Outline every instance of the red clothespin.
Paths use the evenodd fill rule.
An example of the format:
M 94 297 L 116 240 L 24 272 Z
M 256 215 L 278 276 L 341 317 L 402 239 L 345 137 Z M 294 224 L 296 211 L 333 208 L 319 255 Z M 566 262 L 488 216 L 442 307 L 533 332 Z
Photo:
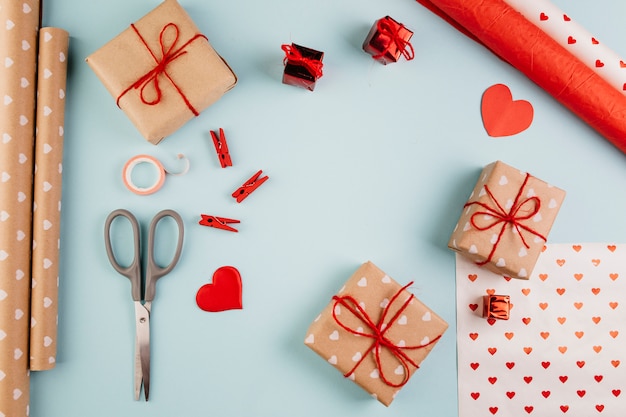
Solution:
M 239 232 L 234 228 L 227 224 L 238 223 L 241 221 L 237 220 L 231 219 L 213 216 L 209 215 L 201 214 L 201 219 L 199 222 L 200 225 L 216 228 L 233 232 Z
M 249 179 L 232 194 L 232 197 L 236 198 L 236 199 L 239 204 L 270 177 L 266 176 L 259 178 L 263 170 L 259 170 L 258 172 Z
M 222 168 L 224 168 L 228 166 L 232 166 L 232 163 L 223 129 L 224 128 L 219 128 L 219 138 L 216 132 L 210 131 L 211 135 L 218 157 L 220 163 Z

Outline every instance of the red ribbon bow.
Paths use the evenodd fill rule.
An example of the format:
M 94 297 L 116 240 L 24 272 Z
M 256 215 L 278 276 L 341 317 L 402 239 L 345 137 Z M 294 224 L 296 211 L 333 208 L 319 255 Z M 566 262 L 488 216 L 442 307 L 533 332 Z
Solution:
M 464 208 L 473 205 L 477 205 L 485 209 L 485 211 L 477 211 L 471 216 L 470 221 L 473 227 L 480 231 L 484 231 L 501 224 L 501 228 L 496 241 L 493 246 L 486 260 L 476 264 L 483 265 L 490 262 L 508 225 L 515 229 L 526 249 L 530 247 L 523 236 L 522 229 L 544 240 L 548 240 L 544 236 L 522 223 L 532 218 L 539 212 L 541 204 L 540 198 L 533 196 L 519 201 L 530 177 L 527 173 L 524 181 L 521 186 L 511 207 L 508 211 L 504 209 L 491 192 L 487 184 L 483 187 L 491 199 L 496 204 L 493 207 L 487 204 L 476 201 L 464 204 Z M 493 217 L 493 221 L 483 226 L 477 225 L 475 218 L 478 216 L 489 216 Z M 523 208 L 532 205 L 525 215 L 519 212 L 524 212 Z
M 386 332 L 391 328 L 411 302 L 414 297 L 411 293 L 408 297 L 390 320 L 386 321 L 386 316 L 402 292 L 414 282 L 410 282 L 395 294 L 384 309 L 378 323 L 374 323 L 370 317 L 354 297 L 348 295 L 340 296 L 333 296 L 334 303 L 332 313 L 337 324 L 352 334 L 373 339 L 371 346 L 364 353 L 356 364 L 349 372 L 345 373 L 343 377 L 349 377 L 358 367 L 369 353 L 373 351 L 380 378 L 388 385 L 396 388 L 405 385 L 410 375 L 409 365 L 419 369 L 418 364 L 406 354 L 405 350 L 414 350 L 426 347 L 436 342 L 442 336 L 440 335 L 425 344 L 412 346 L 400 346 L 386 336 Z M 386 377 L 380 357 L 381 349 L 387 349 L 398 361 L 403 369 L 403 380 L 399 383 L 393 383 Z M 341 322 L 336 312 L 337 305 L 343 306 L 357 318 L 372 332 L 367 334 L 364 330 L 354 329 Z
M 284 61 L 284 65 L 289 61 L 294 64 L 303 66 L 312 76 L 316 79 L 320 78 L 323 74 L 322 67 L 323 69 L 323 64 L 321 61 L 305 57 L 301 53 L 298 48 L 296 48 L 291 45 L 284 44 L 280 47 L 286 54 Z
M 395 24 L 386 19 L 379 19 L 377 23 L 377 32 L 390 38 L 390 42 L 386 44 L 384 49 L 378 54 L 373 56 L 374 59 L 379 59 L 391 50 L 392 46 L 395 46 L 407 60 L 412 60 L 414 57 L 414 50 L 411 43 L 400 36 L 400 30 L 405 26 L 401 24 Z
M 130 25 L 152 57 L 156 64 L 153 68 L 142 76 L 118 96 L 117 101 L 118 106 L 121 98 L 132 89 L 138 89 L 140 92 L 140 97 L 142 102 L 147 105 L 156 105 L 161 101 L 162 93 L 159 83 L 160 76 L 163 75 L 170 81 L 189 109 L 196 117 L 200 114 L 193 106 L 182 91 L 166 71 L 169 64 L 176 59 L 188 52 L 185 49 L 190 43 L 199 38 L 208 39 L 203 34 L 197 34 L 182 45 L 176 49 L 176 44 L 178 43 L 180 31 L 176 24 L 170 22 L 164 26 L 160 32 L 159 41 L 161 56 L 159 59 L 151 49 L 134 24 Z M 166 32 L 169 30 L 174 30 L 174 40 L 168 45 L 166 45 Z M 151 85 L 155 93 L 155 97 L 151 100 L 146 98 L 146 88 Z

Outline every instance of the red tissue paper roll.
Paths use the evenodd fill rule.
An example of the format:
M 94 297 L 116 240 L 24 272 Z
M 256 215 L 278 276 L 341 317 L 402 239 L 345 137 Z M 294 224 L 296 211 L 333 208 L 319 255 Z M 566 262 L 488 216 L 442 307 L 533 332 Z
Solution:
M 626 154 L 626 97 L 535 25 L 502 0 L 416 0 L 421 4 L 444 19 L 460 31 L 483 45 L 524 74 L 588 124 Z

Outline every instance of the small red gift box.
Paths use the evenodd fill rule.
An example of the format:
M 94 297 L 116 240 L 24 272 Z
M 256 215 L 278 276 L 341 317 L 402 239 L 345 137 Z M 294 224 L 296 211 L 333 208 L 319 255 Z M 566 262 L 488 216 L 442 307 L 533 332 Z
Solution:
M 293 43 L 290 45 L 282 45 L 282 48 L 286 55 L 284 59 L 285 66 L 282 83 L 303 88 L 313 91 L 315 87 L 316 82 L 323 74 L 322 70 L 323 66 L 322 61 L 324 53 L 313 49 L 307 48 Z
M 414 33 L 401 24 L 389 16 L 385 16 L 375 22 L 365 40 L 363 44 L 363 50 L 372 55 L 374 59 L 384 64 L 397 62 L 401 55 L 411 61 L 414 57 L 414 51 L 410 42 L 409 42 Z
M 483 296 L 483 313 L 482 315 L 484 318 L 491 319 L 508 320 L 511 306 L 510 301 L 510 295 L 493 295 L 487 295 Z

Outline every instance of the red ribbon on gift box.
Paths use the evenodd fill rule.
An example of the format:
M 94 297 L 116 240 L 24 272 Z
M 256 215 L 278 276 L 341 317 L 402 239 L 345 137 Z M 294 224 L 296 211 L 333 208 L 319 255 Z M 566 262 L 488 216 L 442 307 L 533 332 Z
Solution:
M 120 94 L 117 99 L 118 108 L 120 99 L 128 92 L 133 89 L 139 89 L 141 101 L 147 105 L 156 105 L 161 101 L 162 93 L 159 83 L 159 78 L 162 74 L 170 81 L 189 109 L 196 117 L 200 114 L 193 106 L 183 92 L 166 71 L 168 65 L 174 60 L 187 53 L 185 49 L 190 43 L 197 39 L 202 38 L 209 40 L 203 34 L 197 34 L 183 44 L 180 48 L 175 49 L 179 39 L 180 32 L 178 26 L 171 22 L 163 26 L 159 36 L 159 43 L 161 51 L 161 57 L 159 58 L 153 53 L 148 44 L 134 24 L 130 25 L 154 60 L 156 64 L 152 69 L 143 75 Z M 146 99 L 144 94 L 146 88 L 151 84 L 157 96 L 151 100 Z M 170 45 L 166 45 L 165 36 L 168 29 L 174 30 L 174 39 Z
M 315 79 L 322 77 L 323 73 L 323 64 L 321 61 L 304 57 L 299 50 L 291 45 L 284 44 L 280 47 L 286 54 L 284 61 L 285 65 L 288 61 L 294 64 L 303 66 Z
M 489 263 L 492 259 L 495 252 L 508 225 L 514 228 L 526 248 L 530 247 L 523 236 L 522 229 L 546 241 L 546 237 L 522 223 L 532 218 L 539 212 L 541 204 L 540 198 L 534 196 L 519 201 L 531 175 L 527 173 L 511 207 L 508 211 L 499 203 L 492 193 L 487 185 L 483 187 L 495 205 L 493 206 L 477 201 L 466 203 L 463 207 L 468 207 L 473 205 L 477 205 L 485 209 L 485 211 L 477 211 L 471 216 L 470 221 L 473 227 L 480 231 L 486 231 L 501 224 L 501 228 L 496 241 L 493 245 L 488 257 L 482 262 L 477 262 L 477 265 L 483 265 Z M 483 226 L 479 226 L 475 220 L 477 216 L 489 216 L 493 217 L 493 221 Z M 526 205 L 532 205 L 527 214 L 519 214 Z
M 385 55 L 394 45 L 408 61 L 414 59 L 414 49 L 411 43 L 400 36 L 400 30 L 405 26 L 401 24 L 395 24 L 386 19 L 380 19 L 377 23 L 377 29 L 379 33 L 390 38 L 390 42 L 386 44 L 385 48 L 378 54 L 373 56 L 374 59 L 379 59 Z
M 395 294 L 384 309 L 378 322 L 376 324 L 353 296 L 348 295 L 340 296 L 333 296 L 334 303 L 332 312 L 335 322 L 345 330 L 355 335 L 373 339 L 372 345 L 367 349 L 356 364 L 349 372 L 345 373 L 343 377 L 349 377 L 360 365 L 366 356 L 373 351 L 377 368 L 381 379 L 388 385 L 395 388 L 404 386 L 409 379 L 410 374 L 409 364 L 416 369 L 420 367 L 404 351 L 424 348 L 436 342 L 442 336 L 440 335 L 425 344 L 413 346 L 400 346 L 385 335 L 388 330 L 392 328 L 395 323 L 414 298 L 413 293 L 408 297 L 390 320 L 386 321 L 386 316 L 403 291 L 414 283 L 410 282 Z M 386 377 L 380 355 L 382 349 L 387 349 L 398 361 L 404 370 L 402 382 L 398 383 L 393 383 Z M 336 313 L 336 305 L 341 305 L 367 326 L 371 333 L 352 328 L 341 322 Z

